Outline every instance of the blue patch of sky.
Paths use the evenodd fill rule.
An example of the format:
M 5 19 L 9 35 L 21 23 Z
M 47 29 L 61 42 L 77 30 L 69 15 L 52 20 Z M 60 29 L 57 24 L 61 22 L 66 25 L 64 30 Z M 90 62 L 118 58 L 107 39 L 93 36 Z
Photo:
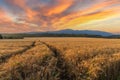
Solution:
M 4 0 L 0 0 L 0 7 L 6 7 L 7 6 Z

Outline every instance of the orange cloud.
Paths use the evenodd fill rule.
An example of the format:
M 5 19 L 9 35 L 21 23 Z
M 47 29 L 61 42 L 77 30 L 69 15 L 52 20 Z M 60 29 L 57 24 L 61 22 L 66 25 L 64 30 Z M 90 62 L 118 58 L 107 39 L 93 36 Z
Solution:
M 10 16 L 6 13 L 8 12 L 6 12 L 2 9 L 0 9 L 0 17 L 1 15 L 0 20 L 0 33 L 4 33 L 8 32 L 6 33 L 15 32 L 15 33 L 22 32 L 28 32 L 33 30 L 34 31 L 37 29 L 35 28 L 34 30 L 34 26 L 30 23 L 25 22 L 23 23 L 18 23 L 14 22 L 13 18 L 11 17 L 13 16 Z M 32 14 L 29 10 L 28 13 L 30 13 Z M 31 14 L 29 14 L 29 15 L 30 15 Z M 40 30 L 39 29 L 39 31 L 40 31 Z
M 25 14 L 28 19 L 29 17 L 29 20 L 32 20 L 33 18 L 37 13 L 33 10 L 27 5 L 27 0 L 5 0 L 10 4 L 16 6 L 24 10 L 24 14 Z
M 62 17 L 61 21 L 54 23 L 53 26 L 61 26 L 59 28 L 57 27 L 54 28 L 59 29 L 69 28 L 82 24 L 84 24 L 91 21 L 104 19 L 110 17 L 112 17 L 116 15 L 119 15 L 120 11 L 120 7 L 112 7 L 114 8 L 110 8 L 106 10 L 95 12 L 83 15 L 73 18 L 70 19 L 68 16 L 68 18 L 64 18 L 64 20 Z
M 84 10 L 82 10 L 82 14 L 85 14 L 96 11 L 97 10 L 105 9 L 105 8 L 117 3 L 120 3 L 118 0 L 107 0 L 107 1 L 96 4 L 95 4 L 89 8 Z
M 117 0 L 108 0 L 106 1 L 94 4 L 88 8 L 86 8 L 82 10 L 68 14 L 68 15 L 61 18 L 61 20 L 69 19 L 76 18 L 80 16 L 90 14 L 88 13 L 93 13 L 97 11 L 101 11 L 107 7 L 108 7 L 112 5 L 118 3 L 116 4 L 120 4 L 120 2 Z
M 47 15 L 50 15 L 59 14 L 65 11 L 67 10 L 65 9 L 67 9 L 73 4 L 73 0 L 56 0 L 58 1 L 58 5 L 54 6 L 54 7 L 49 9 Z
M 8 16 L 4 10 L 0 9 L 0 23 L 4 23 L 11 22 L 12 21 L 11 17 Z
M 89 22 L 104 19 L 112 16 L 119 15 L 120 11 L 120 5 L 119 7 L 120 1 L 118 0 L 99 0 L 101 1 L 93 0 L 5 0 L 8 4 L 9 13 L 7 14 L 12 14 L 15 18 L 14 22 L 12 19 L 14 19 L 3 12 L 5 11 L 0 11 L 0 15 L 3 17 L 0 17 L 0 25 L 9 26 L 7 25 L 11 26 L 11 31 L 15 30 L 15 28 L 20 30 L 18 31 L 35 31 L 40 30 L 38 31 L 54 30 L 70 28 L 74 28 L 74 27 L 79 25 L 88 23 Z M 34 2 L 34 5 L 30 5 L 33 4 Z M 86 4 L 86 5 L 83 4 L 87 3 Z M 2 23 L 7 23 L 5 24 Z M 4 29 L 5 31 L 5 28 Z

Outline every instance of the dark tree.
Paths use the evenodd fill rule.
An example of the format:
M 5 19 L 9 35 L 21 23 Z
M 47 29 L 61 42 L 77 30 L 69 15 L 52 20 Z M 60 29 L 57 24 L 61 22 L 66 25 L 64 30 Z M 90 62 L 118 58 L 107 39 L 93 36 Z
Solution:
M 3 38 L 1 34 L 0 37 L 1 40 Z

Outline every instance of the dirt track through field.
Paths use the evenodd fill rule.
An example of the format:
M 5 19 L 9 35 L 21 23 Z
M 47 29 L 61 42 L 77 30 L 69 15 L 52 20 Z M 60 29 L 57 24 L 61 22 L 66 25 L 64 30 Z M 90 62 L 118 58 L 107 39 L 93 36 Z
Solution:
M 55 56 L 57 59 L 57 63 L 56 67 L 60 70 L 60 74 L 59 78 L 62 80 L 76 80 L 77 77 L 73 75 L 75 74 L 71 74 L 73 73 L 68 70 L 70 70 L 69 67 L 71 67 L 67 64 L 70 64 L 64 60 L 66 59 L 64 59 L 62 54 L 63 54 L 61 51 L 54 46 L 49 44 L 49 43 L 44 42 L 40 42 L 42 43 L 48 47 L 54 54 L 54 58 Z M 87 61 L 91 60 L 89 59 L 93 59 L 93 58 L 98 56 L 99 51 L 95 51 L 92 53 L 95 53 L 91 56 L 83 56 L 85 57 L 80 60 L 79 61 L 80 65 L 81 64 L 82 60 Z M 118 51 L 114 51 L 114 49 L 111 48 L 112 51 L 113 50 L 113 51 L 109 52 L 110 49 L 107 49 L 105 47 L 103 53 L 100 54 L 102 55 L 106 54 L 107 51 L 107 54 L 114 54 L 119 52 L 119 49 Z M 88 76 L 86 72 L 82 74 L 84 75 L 82 76 Z M 82 68 L 84 69 L 83 66 Z M 86 67 L 85 69 L 87 70 Z M 80 78 L 82 79 L 82 77 Z M 84 77 L 83 79 L 84 80 Z
M 28 50 L 34 47 L 36 42 L 35 41 L 31 44 L 33 45 L 28 46 L 22 50 L 15 52 L 11 53 L 8 55 L 7 55 L 0 57 L 0 64 L 4 63 L 10 58 L 13 56 L 20 54 L 22 54 Z
M 74 77 L 69 76 L 70 72 L 69 74 L 67 70 L 68 70 L 68 67 L 62 55 L 60 50 L 59 50 L 55 47 L 44 42 L 40 42 L 42 43 L 48 47 L 54 54 L 53 53 L 54 57 L 58 58 L 57 59 L 57 63 L 56 67 L 59 69 L 60 73 L 59 78 L 62 80 L 74 80 L 72 78 Z
M 8 63 L 6 62 L 11 58 L 20 54 L 21 55 L 25 53 L 29 50 L 33 48 L 38 45 L 40 45 L 40 43 L 46 46 L 53 54 L 52 56 L 56 58 L 56 63 L 55 61 L 56 65 L 55 66 L 58 71 L 59 75 L 60 76 L 58 76 L 60 80 L 71 80 L 69 79 L 73 80 L 69 77 L 69 74 L 67 70 L 68 68 L 63 57 L 62 56 L 62 55 L 59 50 L 55 48 L 55 47 L 48 44 L 44 42 L 38 41 L 34 41 L 32 45 L 28 47 L 27 48 L 27 49 L 17 52 L 11 55 L 7 56 L 3 58 L 2 57 L 2 62 L 0 64 L 4 63 Z M 42 63 L 47 65 L 45 67 L 47 68 L 47 66 L 49 63 Z M 47 62 L 46 58 L 43 62 Z M 5 72 L 1 70 L 1 74 L 3 72 Z M 25 78 L 21 76 L 24 80 Z

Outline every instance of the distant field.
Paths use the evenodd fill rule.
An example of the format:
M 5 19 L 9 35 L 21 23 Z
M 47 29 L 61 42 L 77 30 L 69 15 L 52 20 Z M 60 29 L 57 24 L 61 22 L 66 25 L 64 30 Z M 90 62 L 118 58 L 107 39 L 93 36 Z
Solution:
M 58 38 L 60 37 L 53 38 L 49 38 L 45 37 L 47 38 L 29 38 L 13 40 L 0 40 L 0 80 L 120 80 L 120 39 L 112 39 L 92 38 Z

